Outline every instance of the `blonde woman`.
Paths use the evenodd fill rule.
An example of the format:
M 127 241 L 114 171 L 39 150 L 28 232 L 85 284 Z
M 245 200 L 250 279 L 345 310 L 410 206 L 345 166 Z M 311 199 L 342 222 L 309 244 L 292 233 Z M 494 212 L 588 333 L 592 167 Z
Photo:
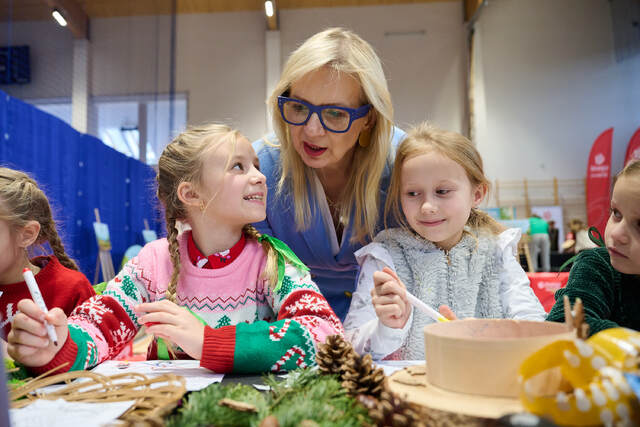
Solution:
M 343 319 L 348 309 L 358 270 L 354 252 L 369 241 L 379 231 L 394 149 L 404 133 L 392 126 L 393 109 L 380 59 L 369 44 L 351 31 L 339 28 L 330 28 L 311 37 L 292 53 L 284 67 L 281 78 L 267 102 L 272 114 L 275 133 L 254 144 L 273 197 L 268 201 L 266 220 L 256 225 L 256 229 L 284 240 L 311 270 L 312 276 L 338 316 Z

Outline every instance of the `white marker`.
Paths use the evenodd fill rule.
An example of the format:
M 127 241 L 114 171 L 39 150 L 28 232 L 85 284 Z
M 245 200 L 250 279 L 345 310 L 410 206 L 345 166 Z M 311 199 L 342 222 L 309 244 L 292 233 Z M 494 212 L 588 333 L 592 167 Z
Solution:
M 42 310 L 46 313 L 49 312 L 47 308 L 40 291 L 38 285 L 32 272 L 29 268 L 23 268 L 23 276 L 30 292 L 31 296 L 33 300 L 39 307 Z M 50 339 L 56 347 L 58 345 L 57 341 L 57 335 L 55 331 L 54 327 L 45 321 L 45 325 L 47 330 L 47 333 Z
M 434 309 L 407 291 L 406 290 L 406 295 L 410 303 L 416 308 L 420 310 L 426 314 L 433 319 L 439 322 L 448 322 L 449 320 Z

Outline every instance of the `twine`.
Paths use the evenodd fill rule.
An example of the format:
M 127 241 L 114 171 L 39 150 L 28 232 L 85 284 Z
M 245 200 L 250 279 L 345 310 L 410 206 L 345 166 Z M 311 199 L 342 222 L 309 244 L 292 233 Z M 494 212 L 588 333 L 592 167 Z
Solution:
M 127 401 L 131 400 L 135 402 L 119 419 L 127 421 L 140 421 L 160 418 L 172 410 L 184 395 L 186 391 L 185 381 L 183 377 L 172 374 L 165 374 L 158 376 L 150 377 L 137 373 L 125 373 L 108 376 L 86 371 L 73 371 L 46 377 L 50 372 L 44 374 L 15 389 L 10 391 L 11 408 L 23 408 L 38 399 L 54 400 L 61 399 L 71 402 L 97 403 Z M 67 383 L 65 387 L 49 393 L 40 393 L 35 390 L 61 382 Z M 82 378 L 84 381 L 74 381 Z

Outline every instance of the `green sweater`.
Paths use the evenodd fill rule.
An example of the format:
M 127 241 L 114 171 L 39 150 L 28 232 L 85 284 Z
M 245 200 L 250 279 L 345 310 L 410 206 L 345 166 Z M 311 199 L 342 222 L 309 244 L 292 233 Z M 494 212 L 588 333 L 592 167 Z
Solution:
M 564 322 L 563 296 L 567 294 L 572 304 L 577 297 L 582 299 L 584 306 L 586 321 L 589 325 L 589 334 L 591 335 L 608 328 L 623 327 L 640 330 L 640 277 L 633 275 L 622 274 L 613 268 L 606 248 L 597 248 L 581 252 L 576 259 L 570 272 L 570 276 L 566 287 L 557 291 L 555 295 L 556 302 L 547 318 L 548 321 Z

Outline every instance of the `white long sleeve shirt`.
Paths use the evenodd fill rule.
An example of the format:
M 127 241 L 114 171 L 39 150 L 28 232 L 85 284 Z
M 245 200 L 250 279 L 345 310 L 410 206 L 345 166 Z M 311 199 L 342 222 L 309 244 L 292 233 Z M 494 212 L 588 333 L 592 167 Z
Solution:
M 373 273 L 387 267 L 396 270 L 391 253 L 382 243 L 374 242 L 357 251 L 355 255 L 361 267 L 355 292 L 353 296 L 350 308 L 344 323 L 347 338 L 351 341 L 356 351 L 360 353 L 370 353 L 374 359 L 379 360 L 387 357 L 407 344 L 407 337 L 412 333 L 421 335 L 423 326 L 430 322 L 418 325 L 414 324 L 414 312 L 413 308 L 408 320 L 402 329 L 391 328 L 382 324 L 378 318 L 371 300 L 371 291 L 374 287 Z M 517 246 L 521 233 L 519 229 L 508 229 L 497 236 L 495 257 L 499 270 L 499 292 L 504 318 L 508 318 L 541 321 L 545 319 L 546 313 L 530 286 L 529 279 L 517 260 Z M 407 290 L 414 289 L 421 284 L 405 283 Z M 414 349 L 413 354 L 421 354 L 424 358 L 424 349 Z

